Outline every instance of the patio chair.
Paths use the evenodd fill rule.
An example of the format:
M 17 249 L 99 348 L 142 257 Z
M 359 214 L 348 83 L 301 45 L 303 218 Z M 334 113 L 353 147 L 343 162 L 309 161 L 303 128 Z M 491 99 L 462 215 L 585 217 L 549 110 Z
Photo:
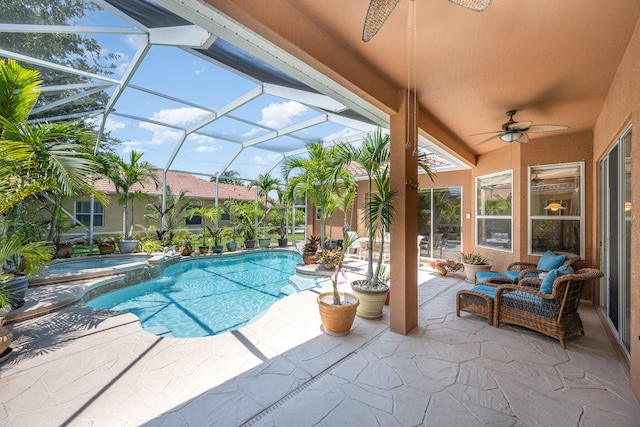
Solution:
M 349 239 L 352 243 L 347 247 L 343 248 L 346 257 L 356 256 L 360 259 L 360 243 L 363 238 L 359 238 L 357 232 L 353 231 L 348 231 L 347 234 Z
M 547 272 L 563 265 L 569 266 L 580 260 L 580 256 L 572 253 L 564 252 L 555 252 L 547 251 L 540 259 L 537 264 L 525 262 L 514 262 L 509 265 L 503 274 L 493 271 L 480 271 L 476 273 L 475 280 L 476 284 L 486 283 L 487 279 L 500 278 L 505 278 L 518 284 L 523 277 L 538 277 L 540 273 Z
M 566 340 L 571 337 L 580 334 L 584 335 L 583 325 L 578 312 L 579 299 L 583 285 L 586 281 L 603 277 L 603 273 L 599 269 L 583 268 L 572 274 L 559 275 L 558 270 L 550 270 L 544 279 L 528 277 L 521 278 L 518 283 L 505 284 L 501 278 L 495 291 L 493 321 L 494 326 L 499 327 L 501 323 L 518 325 L 541 333 L 559 340 L 561 347 L 566 349 Z M 487 285 L 491 284 L 493 279 L 487 279 Z

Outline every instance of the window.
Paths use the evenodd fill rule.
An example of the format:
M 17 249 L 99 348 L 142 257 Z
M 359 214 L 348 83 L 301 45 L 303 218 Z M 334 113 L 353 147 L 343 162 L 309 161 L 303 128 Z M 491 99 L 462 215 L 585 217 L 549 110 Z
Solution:
M 565 164 L 533 166 L 529 168 L 529 214 L 529 230 L 530 254 L 542 254 L 548 250 L 557 251 L 564 251 L 582 255 L 583 227 L 583 215 L 582 178 L 583 163 L 563 163 Z
M 187 210 L 188 213 L 185 217 L 185 224 L 188 225 L 202 225 L 202 216 L 195 212 L 191 218 L 190 215 L 191 213 Z M 198 206 L 190 206 L 189 210 L 190 209 L 194 209 L 200 207 Z
M 494 249 L 508 251 L 512 251 L 512 190 L 513 174 L 511 170 L 490 175 L 478 177 L 476 181 L 477 197 L 476 215 L 477 225 L 476 245 Z
M 75 201 L 75 219 L 80 222 L 86 226 L 90 226 L 91 212 L 91 201 Z M 102 205 L 98 202 L 94 202 L 94 216 L 93 214 L 94 222 L 94 227 L 102 227 L 104 224 L 104 209 Z

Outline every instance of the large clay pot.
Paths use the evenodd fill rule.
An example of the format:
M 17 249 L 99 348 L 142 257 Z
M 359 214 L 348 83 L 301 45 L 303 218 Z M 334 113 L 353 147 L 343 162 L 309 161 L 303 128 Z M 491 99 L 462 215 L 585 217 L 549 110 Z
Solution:
M 202 255 L 207 254 L 209 251 L 209 246 L 199 246 L 199 253 Z
M 244 243 L 246 249 L 251 249 L 255 248 L 256 241 L 254 240 L 245 240 Z
M 126 240 L 122 239 L 118 241 L 119 252 L 122 254 L 127 254 L 132 253 L 137 249 L 139 242 L 139 240 Z
M 287 247 L 288 245 L 288 239 L 286 238 L 282 238 L 284 239 L 278 239 L 278 246 L 281 248 Z
M 478 271 L 487 271 L 491 270 L 492 265 L 490 264 L 483 265 L 463 263 L 466 277 L 466 281 L 471 283 L 475 283 L 475 276 Z
M 223 246 L 217 245 L 213 245 L 211 249 L 212 253 L 217 254 L 219 254 L 223 252 Z
M 69 243 L 58 243 L 60 244 L 55 244 L 55 258 L 71 258 L 73 251 L 72 245 Z
M 315 264 L 317 260 L 316 257 L 316 253 L 306 252 L 305 251 L 302 255 L 303 260 L 304 264 L 310 265 L 311 264 Z
M 102 244 L 104 245 L 98 245 L 99 252 L 101 255 L 112 254 L 113 254 L 115 250 L 115 246 L 113 245 L 106 245 Z
M 231 241 L 227 243 L 226 244 L 227 249 L 230 253 L 231 252 L 235 251 L 237 247 L 237 243 L 235 241 Z
M 346 335 L 350 332 L 356 313 L 359 302 L 355 296 L 347 293 L 340 293 L 342 305 L 333 305 L 333 292 L 326 292 L 317 297 L 320 315 L 324 332 L 333 336 L 342 336 Z
M 358 286 L 363 280 L 353 281 L 351 285 L 353 294 L 357 297 L 360 302 L 357 311 L 358 316 L 365 319 L 378 319 L 382 317 L 383 313 L 383 309 L 389 290 L 389 285 L 379 283 L 377 289 L 372 289 L 368 290 L 362 289 Z

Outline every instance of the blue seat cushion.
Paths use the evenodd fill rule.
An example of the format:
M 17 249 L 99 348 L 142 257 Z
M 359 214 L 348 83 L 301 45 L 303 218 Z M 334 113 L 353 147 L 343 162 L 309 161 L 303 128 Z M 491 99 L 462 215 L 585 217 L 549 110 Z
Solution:
M 476 273 L 476 279 L 478 283 L 484 283 L 487 279 L 496 277 L 500 278 L 504 278 L 505 277 L 501 274 L 497 272 L 491 271 L 480 271 Z
M 518 271 L 507 270 L 504 272 L 504 276 L 509 279 L 517 283 L 519 275 L 520 272 Z
M 502 304 L 520 310 L 526 311 L 543 317 L 552 318 L 556 317 L 556 309 L 553 302 L 536 295 L 534 295 L 521 291 L 513 291 L 509 292 L 502 293 Z
M 559 268 L 565 260 L 565 255 L 555 255 L 552 251 L 547 251 L 540 259 L 537 265 L 537 269 L 540 270 L 548 271 Z
M 495 298 L 496 287 L 485 285 L 476 285 L 470 290 L 482 293 L 488 296 L 493 299 Z

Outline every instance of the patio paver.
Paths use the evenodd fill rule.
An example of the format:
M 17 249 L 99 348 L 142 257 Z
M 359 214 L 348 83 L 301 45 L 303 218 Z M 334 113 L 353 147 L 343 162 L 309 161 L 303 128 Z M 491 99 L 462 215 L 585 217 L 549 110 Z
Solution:
M 13 361 L 0 367 L 0 425 L 105 425 L 186 426 L 217 425 L 294 426 L 311 425 L 403 426 L 414 425 L 443 426 L 528 426 L 543 425 L 574 426 L 640 426 L 640 407 L 630 390 L 629 381 L 592 306 L 580 307 L 586 335 L 569 340 L 565 351 L 557 341 L 525 329 L 504 325 L 497 329 L 481 318 L 464 313 L 461 318 L 455 317 L 455 293 L 470 287 L 459 274 L 436 278 L 420 270 L 419 326 L 406 337 L 388 331 L 388 307 L 381 321 L 356 320 L 352 333 L 345 337 L 330 337 L 321 332 L 314 291 L 306 291 L 280 300 L 261 319 L 234 332 L 212 337 L 186 339 L 160 338 L 143 331 L 134 315 L 109 313 L 77 304 L 50 315 L 12 325 L 15 337 Z

